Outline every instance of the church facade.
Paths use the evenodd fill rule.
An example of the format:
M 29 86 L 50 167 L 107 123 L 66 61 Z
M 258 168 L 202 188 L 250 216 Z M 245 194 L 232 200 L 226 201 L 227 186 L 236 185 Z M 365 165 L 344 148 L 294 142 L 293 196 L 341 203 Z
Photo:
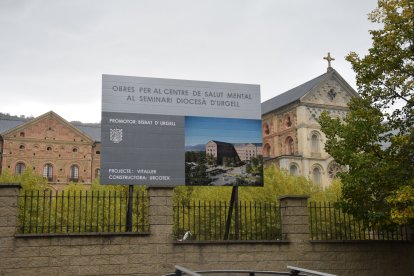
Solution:
M 329 66 L 327 72 L 303 84 L 277 96 L 262 103 L 263 156 L 267 165 L 273 164 L 293 175 L 303 176 L 310 179 L 324 187 L 329 186 L 336 173 L 342 169 L 324 149 L 326 138 L 321 131 L 317 120 L 322 112 L 326 111 L 333 117 L 343 118 L 349 109 L 347 105 L 351 98 L 359 96 L 355 90 L 342 78 L 339 73 Z

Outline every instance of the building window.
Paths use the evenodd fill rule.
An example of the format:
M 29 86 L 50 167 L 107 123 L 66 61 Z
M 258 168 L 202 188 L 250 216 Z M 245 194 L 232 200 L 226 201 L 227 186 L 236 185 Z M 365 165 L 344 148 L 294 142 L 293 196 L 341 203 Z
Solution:
M 313 133 L 311 137 L 311 152 L 314 153 L 319 153 L 320 151 L 319 142 L 320 138 L 319 140 L 319 134 L 317 133 Z
M 337 174 L 340 172 L 342 172 L 346 170 L 340 165 L 337 162 L 333 161 L 328 165 L 328 174 L 331 179 L 336 178 Z
M 263 129 L 264 127 L 264 131 L 265 135 L 271 134 L 270 133 L 270 128 L 268 123 L 265 123 Z
M 263 156 L 266 157 L 270 157 L 271 150 L 271 146 L 267 143 L 264 145 L 263 152 Z
M 24 150 L 25 148 L 25 147 L 22 143 L 19 147 L 20 150 Z
M 319 167 L 314 167 L 312 173 L 313 178 L 313 182 L 320 185 L 321 183 L 321 171 Z
M 43 169 L 43 177 L 48 179 L 48 181 L 52 181 L 53 179 L 53 168 L 52 164 L 49 163 L 45 165 Z
M 95 170 L 95 178 L 98 178 L 100 175 L 100 169 L 99 168 Z
M 25 137 L 25 133 L 24 132 L 20 132 L 20 137 Z
M 47 151 L 51 151 L 52 149 L 52 147 L 48 146 L 47 149 Z
M 20 162 L 16 164 L 15 169 L 15 175 L 21 175 L 24 171 L 26 168 L 25 164 L 21 162 Z
M 290 171 L 290 175 L 295 176 L 299 175 L 298 174 L 298 168 L 296 164 L 291 164 L 289 171 Z
M 79 179 L 79 167 L 76 165 L 72 165 L 70 168 L 70 181 L 77 182 Z
M 72 150 L 74 153 L 78 151 L 78 149 L 77 148 L 73 148 Z
M 289 155 L 294 155 L 295 151 L 294 146 L 294 142 L 293 138 L 289 136 L 290 137 L 287 137 L 285 144 L 286 150 L 286 154 Z
M 285 122 L 286 127 L 288 127 L 288 128 L 292 126 L 292 122 L 290 116 L 287 116 Z
M 100 153 L 100 151 L 96 151 L 96 154 L 99 155 Z

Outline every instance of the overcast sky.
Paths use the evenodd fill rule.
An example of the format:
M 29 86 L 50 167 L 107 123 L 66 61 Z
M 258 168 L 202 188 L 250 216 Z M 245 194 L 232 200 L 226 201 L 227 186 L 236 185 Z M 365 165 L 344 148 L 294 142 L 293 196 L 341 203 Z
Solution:
M 368 31 L 379 27 L 368 21 L 367 14 L 376 7 L 376 0 L 208 0 L 140 1 L 22 0 L 0 0 L 0 112 L 14 115 L 37 116 L 52 110 L 69 121 L 99 122 L 101 117 L 101 74 L 107 74 L 255 84 L 260 84 L 262 102 L 326 72 L 327 63 L 323 58 L 329 51 L 336 60 L 331 65 L 355 88 L 355 75 L 345 57 L 352 50 L 364 56 L 371 45 L 371 38 Z

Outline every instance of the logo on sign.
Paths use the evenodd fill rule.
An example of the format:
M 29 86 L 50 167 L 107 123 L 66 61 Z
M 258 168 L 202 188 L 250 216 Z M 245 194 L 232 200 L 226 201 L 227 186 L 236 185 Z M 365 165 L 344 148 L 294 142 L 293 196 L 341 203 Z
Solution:
M 123 139 L 123 130 L 121 129 L 116 128 L 114 129 L 110 129 L 110 141 L 111 141 L 116 144 L 120 143 Z

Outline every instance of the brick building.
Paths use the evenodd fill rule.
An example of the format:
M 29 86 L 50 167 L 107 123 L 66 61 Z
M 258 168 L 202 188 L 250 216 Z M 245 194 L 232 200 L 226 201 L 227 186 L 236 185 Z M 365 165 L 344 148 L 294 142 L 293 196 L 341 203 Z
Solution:
M 0 172 L 8 171 L 11 174 L 19 174 L 29 168 L 48 179 L 49 183 L 57 188 L 61 184 L 65 184 L 71 181 L 89 184 L 100 175 L 100 126 L 95 126 L 70 123 L 52 111 L 33 119 L 29 120 L 10 118 L 0 118 Z

